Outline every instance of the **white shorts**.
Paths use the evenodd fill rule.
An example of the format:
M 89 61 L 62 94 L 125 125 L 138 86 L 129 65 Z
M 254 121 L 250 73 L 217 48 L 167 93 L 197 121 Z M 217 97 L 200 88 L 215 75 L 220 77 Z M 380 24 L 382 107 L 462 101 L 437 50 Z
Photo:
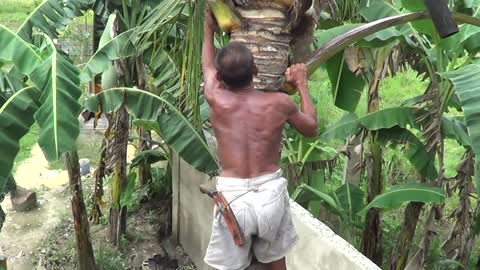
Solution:
M 275 173 L 248 179 L 217 177 L 217 190 L 222 192 L 232 209 L 235 215 L 245 239 L 245 244 L 240 247 L 235 245 L 233 238 L 220 213 L 215 213 L 210 241 L 205 258 L 205 262 L 212 267 L 219 270 L 240 270 L 245 269 L 250 265 L 253 255 L 260 263 L 269 263 L 284 258 L 297 241 L 298 237 L 293 224 L 290 209 L 289 197 L 287 189 L 287 180 L 283 178 L 280 170 Z

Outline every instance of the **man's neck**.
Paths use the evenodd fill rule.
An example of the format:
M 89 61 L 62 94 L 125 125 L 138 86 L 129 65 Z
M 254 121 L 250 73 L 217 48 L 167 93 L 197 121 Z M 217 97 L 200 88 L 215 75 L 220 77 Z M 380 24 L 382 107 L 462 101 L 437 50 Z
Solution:
M 229 90 L 233 93 L 241 95 L 251 94 L 250 93 L 256 92 L 256 88 L 255 90 L 253 82 L 252 83 L 245 87 L 235 88 L 229 88 Z

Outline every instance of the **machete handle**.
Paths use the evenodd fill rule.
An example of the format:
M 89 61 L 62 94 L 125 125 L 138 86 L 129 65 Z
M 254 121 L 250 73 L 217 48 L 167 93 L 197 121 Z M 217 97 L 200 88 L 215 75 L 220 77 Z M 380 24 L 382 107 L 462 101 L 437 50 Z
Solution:
M 210 194 L 214 193 L 210 190 L 204 185 L 200 185 L 200 187 L 199 188 L 201 193 L 206 194 L 210 196 L 212 195 Z

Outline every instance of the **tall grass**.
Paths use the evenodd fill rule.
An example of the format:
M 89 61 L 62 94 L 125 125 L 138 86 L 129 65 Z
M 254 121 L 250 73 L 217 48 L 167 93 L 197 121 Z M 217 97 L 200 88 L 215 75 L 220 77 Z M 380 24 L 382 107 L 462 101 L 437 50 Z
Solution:
M 0 24 L 4 25 L 12 30 L 16 30 L 21 24 L 28 16 L 29 12 L 30 12 L 42 1 L 34 0 L 2 0 L 0 4 L 1 4 L 0 13 Z

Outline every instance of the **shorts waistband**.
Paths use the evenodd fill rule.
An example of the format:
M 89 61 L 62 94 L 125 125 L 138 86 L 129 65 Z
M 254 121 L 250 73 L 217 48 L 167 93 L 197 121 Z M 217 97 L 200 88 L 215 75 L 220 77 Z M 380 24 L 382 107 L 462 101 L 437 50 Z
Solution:
M 246 188 L 257 187 L 270 181 L 275 180 L 282 177 L 282 170 L 280 169 L 275 172 L 251 178 L 241 178 L 221 177 L 217 177 L 216 182 L 217 188 Z

